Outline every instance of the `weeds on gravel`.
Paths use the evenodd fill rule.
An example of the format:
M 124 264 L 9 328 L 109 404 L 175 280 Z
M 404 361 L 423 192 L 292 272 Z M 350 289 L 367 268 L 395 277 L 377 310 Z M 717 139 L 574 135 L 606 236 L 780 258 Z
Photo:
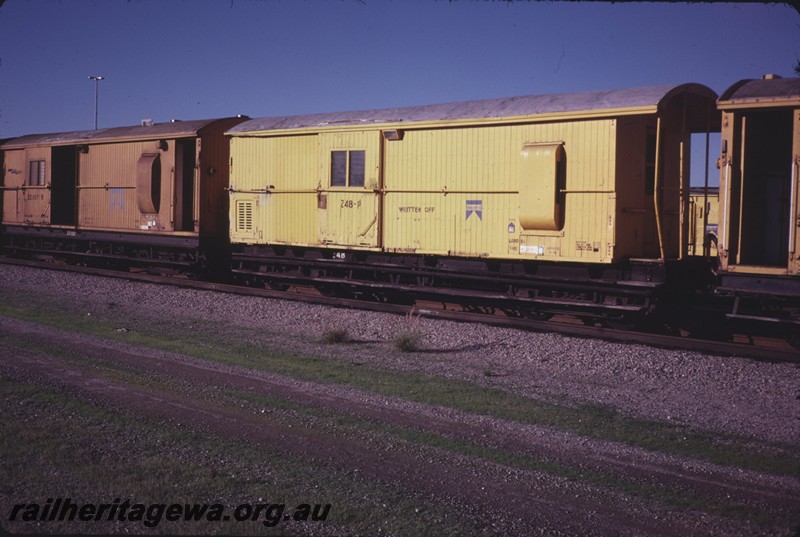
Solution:
M 346 343 L 346 342 L 350 341 L 350 336 L 347 328 L 341 327 L 333 327 L 326 330 L 323 334 L 321 339 L 323 343 L 330 344 Z
M 402 352 L 415 352 L 419 350 L 421 339 L 421 337 L 419 333 L 408 330 L 403 330 L 394 335 L 393 342 L 396 349 Z
M 406 327 L 399 331 L 394 335 L 393 342 L 395 348 L 402 352 L 417 352 L 420 348 L 423 337 L 419 325 L 419 314 L 415 314 L 414 308 L 405 315 L 405 321 Z

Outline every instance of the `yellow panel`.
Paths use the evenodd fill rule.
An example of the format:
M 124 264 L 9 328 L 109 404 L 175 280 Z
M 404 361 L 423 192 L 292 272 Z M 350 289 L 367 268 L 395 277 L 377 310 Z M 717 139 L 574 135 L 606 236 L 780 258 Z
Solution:
M 385 209 L 386 247 L 392 251 L 486 257 L 508 256 L 508 242 L 515 236 L 508 232 L 508 214 L 516 214 L 517 198 L 514 194 L 484 193 L 400 193 L 396 192 L 387 194 L 384 205 Z
M 258 214 L 257 210 L 258 196 L 254 195 L 235 194 L 231 196 L 230 211 L 230 237 L 233 242 L 241 242 L 251 244 L 257 242 L 261 237 L 261 227 L 256 220 Z
M 316 193 L 276 193 L 278 194 L 261 195 L 258 207 L 262 218 L 266 220 L 264 238 L 269 242 L 288 244 L 313 245 L 318 243 L 318 231 L 317 227 L 318 217 Z
M 524 230 L 558 230 L 563 225 L 559 190 L 559 167 L 563 160 L 563 144 L 525 144 L 521 152 L 522 159 L 528 164 L 529 176 L 520 183 L 520 224 Z
M 729 258 L 730 244 L 736 241 L 736 236 L 731 237 L 731 227 L 738 219 L 738 214 L 731 215 L 732 208 L 737 205 L 731 201 L 736 192 L 732 191 L 734 179 L 731 175 L 734 171 L 733 166 L 733 149 L 736 142 L 734 125 L 736 116 L 731 112 L 723 112 L 722 116 L 721 139 L 721 155 L 717 162 L 720 172 L 719 203 L 719 239 L 718 246 L 720 263 L 723 270 L 727 270 L 735 264 L 735 260 Z
M 319 243 L 324 244 L 359 247 L 376 247 L 379 243 L 379 220 L 378 216 L 380 193 L 375 191 L 379 188 L 380 172 L 380 131 L 361 131 L 363 132 L 329 133 L 319 135 L 319 174 L 321 186 L 320 194 L 322 203 L 318 203 L 319 219 Z M 332 186 L 332 152 L 339 152 L 347 156 L 345 185 Z M 363 152 L 363 181 L 363 185 L 352 186 L 351 168 L 353 152 Z
M 536 257 L 561 257 L 561 252 L 562 242 L 561 237 L 557 236 L 537 235 L 525 235 L 520 238 L 519 252 Z M 600 244 L 595 242 L 591 248 L 599 248 Z
M 314 135 L 300 136 L 231 138 L 231 184 L 234 190 L 242 191 L 253 190 L 263 190 L 269 187 L 277 191 L 308 189 L 316 189 L 321 178 L 317 177 L 318 171 L 317 155 L 318 151 L 318 137 Z
M 468 126 L 457 128 L 406 128 L 399 139 L 381 141 L 380 132 L 372 129 L 293 136 L 233 137 L 232 144 L 231 236 L 236 241 L 365 248 L 382 247 L 388 251 L 485 257 L 597 262 L 610 262 L 630 253 L 615 250 L 616 216 L 615 170 L 616 120 L 605 119 L 588 120 L 495 126 Z M 331 186 L 331 151 L 364 151 L 364 187 Z M 524 146 L 549 148 L 545 175 L 549 178 L 543 195 L 535 192 L 530 178 L 539 176 L 521 153 Z M 253 202 L 252 229 L 236 231 L 234 205 L 241 199 Z M 563 168 L 563 186 L 554 170 L 559 162 Z M 543 200 L 530 210 L 531 200 L 538 195 Z M 533 224 L 537 229 L 523 230 L 521 215 L 527 226 Z M 556 207 L 556 200 L 563 201 L 563 207 Z
M 319 243 L 318 234 L 318 189 L 320 182 L 318 160 L 319 149 L 317 135 L 301 136 L 236 138 L 231 139 L 231 171 L 230 214 L 231 238 L 232 242 L 314 245 Z M 249 204 L 252 215 L 252 229 L 237 228 L 238 208 L 246 207 L 240 203 Z
M 616 125 L 614 120 L 585 121 L 450 129 L 405 130 L 403 140 L 385 142 L 385 248 L 394 251 L 414 251 L 418 253 L 450 253 L 455 255 L 608 262 L 626 254 L 614 250 L 616 200 L 614 190 L 615 173 Z M 521 148 L 535 144 L 562 146 L 564 163 L 563 226 L 556 207 L 539 207 L 551 229 L 524 231 L 520 219 L 520 208 L 530 204 L 531 191 L 525 192 L 532 175 L 530 163 L 521 154 Z M 549 192 L 556 198 L 556 186 L 554 182 Z M 544 242 L 536 237 L 548 237 Z

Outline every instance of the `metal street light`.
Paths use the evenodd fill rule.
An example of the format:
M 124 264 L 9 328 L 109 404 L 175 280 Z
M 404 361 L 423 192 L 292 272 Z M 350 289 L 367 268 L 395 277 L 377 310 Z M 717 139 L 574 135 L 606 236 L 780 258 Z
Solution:
M 95 89 L 96 87 L 95 96 L 95 105 L 94 126 L 95 131 L 98 127 L 98 110 L 99 88 L 99 81 L 105 78 L 102 76 L 89 76 L 88 79 L 95 81 Z

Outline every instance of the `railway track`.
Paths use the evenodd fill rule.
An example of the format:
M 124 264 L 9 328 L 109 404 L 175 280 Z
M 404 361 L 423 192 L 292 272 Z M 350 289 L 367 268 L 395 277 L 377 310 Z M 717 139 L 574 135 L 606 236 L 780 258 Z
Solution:
M 194 280 L 183 277 L 157 275 L 144 272 L 123 272 L 118 270 L 0 257 L 0 263 L 17 265 L 49 270 L 58 270 L 165 285 L 251 296 L 289 300 L 364 310 L 416 315 L 465 322 L 480 323 L 535 331 L 550 332 L 577 337 L 601 339 L 611 341 L 693 351 L 711 354 L 738 356 L 761 360 L 781 362 L 800 362 L 800 352 L 783 339 L 734 334 L 731 341 L 705 339 L 683 335 L 672 335 L 637 330 L 619 329 L 584 323 L 579 319 L 564 315 L 557 315 L 547 320 L 513 317 L 495 309 L 458 304 L 455 300 L 435 300 L 428 296 L 416 300 L 411 304 L 398 304 L 389 302 L 327 296 L 310 287 L 291 286 L 283 290 L 237 285 L 220 282 Z

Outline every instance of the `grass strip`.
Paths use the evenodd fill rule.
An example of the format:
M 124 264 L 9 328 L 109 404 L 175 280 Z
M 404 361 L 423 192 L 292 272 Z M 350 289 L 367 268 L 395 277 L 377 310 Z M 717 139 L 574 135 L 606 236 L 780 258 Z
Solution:
M 661 502 L 679 509 L 700 511 L 711 514 L 760 524 L 765 528 L 789 525 L 793 520 L 786 520 L 781 515 L 763 510 L 753 506 L 735 503 L 725 503 L 683 490 L 679 491 L 668 487 L 644 483 L 598 470 L 583 468 L 531 455 L 478 444 L 462 439 L 415 429 L 396 427 L 368 419 L 334 413 L 312 406 L 257 393 L 238 391 L 226 391 L 225 395 L 236 400 L 243 401 L 259 406 L 282 410 L 332 421 L 337 425 L 388 435 L 403 441 L 480 459 L 514 469 L 544 473 L 565 478 L 570 481 L 586 483 L 629 496 L 633 496 L 647 500 Z
M 290 523 L 268 528 L 261 522 L 163 522 L 155 528 L 137 528 L 135 521 L 124 525 L 114 521 L 48 523 L 27 528 L 50 533 L 117 533 L 130 530 L 174 534 L 257 534 L 272 535 L 316 533 L 315 529 L 327 524 L 337 534 L 371 534 L 422 535 L 435 528 L 438 535 L 475 535 L 475 529 L 457 508 L 446 507 L 420 498 L 409 497 L 405 491 L 331 467 L 254 445 L 175 427 L 167 423 L 103 409 L 69 395 L 0 377 L 3 413 L 0 424 L 0 468 L 4 477 L 3 493 L 9 503 L 45 502 L 46 498 L 69 497 L 75 503 L 111 503 L 115 498 L 148 505 L 159 503 L 223 503 L 230 513 L 239 503 L 285 503 L 288 509 L 303 503 L 331 503 L 331 511 L 326 523 L 310 522 L 305 531 Z
M 685 427 L 680 425 L 622 415 L 609 406 L 594 404 L 560 405 L 518 396 L 498 389 L 483 387 L 468 382 L 402 371 L 378 369 L 341 360 L 274 350 L 249 343 L 233 331 L 226 334 L 224 325 L 215 332 L 195 331 L 187 334 L 163 324 L 144 331 L 117 332 L 114 324 L 96 316 L 74 316 L 31 302 L 27 296 L 25 305 L 0 304 L 0 314 L 67 330 L 85 333 L 157 349 L 176 352 L 216 362 L 242 366 L 313 382 L 344 385 L 377 394 L 397 397 L 416 402 L 447 407 L 470 413 L 492 416 L 506 420 L 554 428 L 590 438 L 623 443 L 644 449 L 704 460 L 722 465 L 750 469 L 778 475 L 800 477 L 800 458 L 786 455 L 796 453 L 795 446 Z

